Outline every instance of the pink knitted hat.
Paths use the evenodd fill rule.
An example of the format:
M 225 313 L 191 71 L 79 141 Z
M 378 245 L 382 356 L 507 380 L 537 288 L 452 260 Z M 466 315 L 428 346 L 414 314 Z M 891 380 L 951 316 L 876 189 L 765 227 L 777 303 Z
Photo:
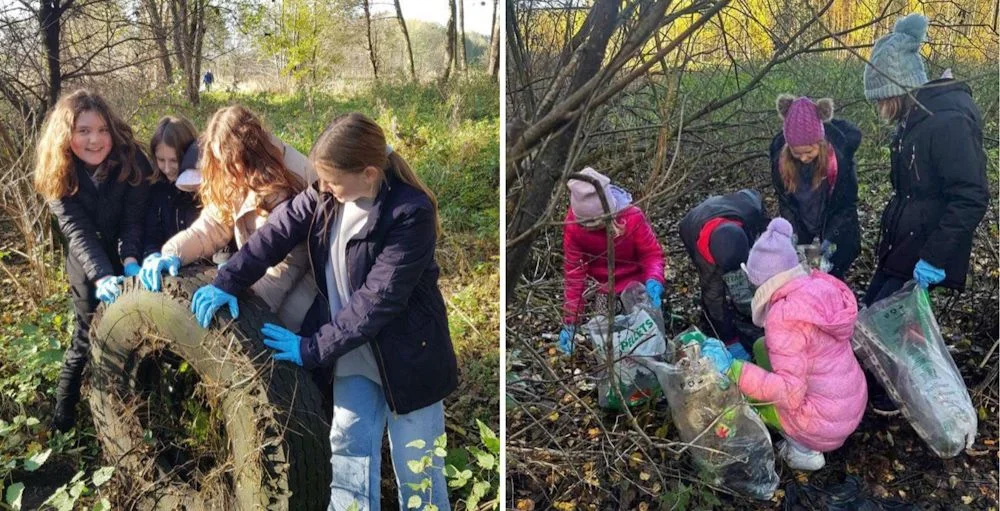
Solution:
M 760 286 L 775 275 L 789 270 L 799 264 L 798 256 L 792 242 L 793 226 L 786 220 L 779 217 L 772 220 L 765 231 L 754 244 L 750 251 L 746 266 L 749 279 L 755 286 Z
M 805 146 L 820 143 L 826 138 L 823 123 L 831 120 L 833 116 L 833 101 L 827 97 L 814 103 L 810 98 L 804 96 L 797 99 L 790 95 L 782 94 L 777 98 L 777 109 L 783 120 L 783 132 L 786 143 L 790 146 Z
M 596 189 L 591 183 L 580 180 L 570 179 L 567 184 L 570 192 L 570 207 L 578 220 L 586 220 L 602 216 L 604 212 Z M 580 173 L 594 178 L 601 184 L 602 192 L 607 199 L 612 213 L 617 211 L 616 202 L 609 190 L 610 178 L 589 167 L 583 169 Z

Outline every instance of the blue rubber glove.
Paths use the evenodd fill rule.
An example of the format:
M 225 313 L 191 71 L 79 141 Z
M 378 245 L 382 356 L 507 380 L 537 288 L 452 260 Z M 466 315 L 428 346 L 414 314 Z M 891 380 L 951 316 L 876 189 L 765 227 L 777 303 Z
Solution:
M 658 281 L 654 279 L 648 279 L 645 284 L 651 303 L 655 307 L 661 307 L 661 299 L 664 289 L 663 285 Z
M 821 245 L 820 249 L 821 255 L 828 258 L 832 256 L 832 243 L 828 240 L 824 240 Z
M 738 342 L 733 343 L 728 345 L 727 349 L 734 359 L 746 361 L 750 361 L 751 357 L 742 344 Z
M 124 277 L 118 276 L 105 276 L 97 281 L 95 294 L 98 299 L 103 302 L 110 305 L 120 296 L 121 292 L 118 286 L 122 283 Z
M 125 265 L 124 270 L 124 277 L 133 277 L 139 274 L 141 270 L 141 268 L 139 264 L 133 261 L 132 261 Z
M 171 276 L 177 276 L 181 265 L 180 259 L 176 256 L 163 256 L 159 253 L 153 253 L 146 257 L 143 263 L 140 273 L 140 280 L 145 288 L 151 291 L 158 292 L 161 290 L 161 273 L 164 269 L 168 270 Z
M 733 356 L 726 348 L 722 341 L 714 338 L 709 338 L 702 344 L 701 351 L 702 356 L 710 359 L 720 373 L 726 374 L 733 361 Z
M 559 336 L 559 342 L 558 346 L 559 350 L 568 355 L 573 353 L 575 344 L 574 342 L 575 328 L 573 325 L 568 324 L 563 326 Z
M 228 305 L 230 314 L 233 319 L 238 318 L 239 312 L 238 303 L 236 297 L 212 285 L 206 285 L 199 288 L 195 293 L 192 299 L 191 309 L 194 313 L 197 321 L 203 328 L 207 328 L 217 310 L 224 305 Z
M 265 338 L 263 344 L 278 351 L 272 355 L 273 359 L 279 361 L 290 361 L 301 367 L 303 363 L 301 356 L 300 336 L 278 325 L 266 323 L 260 331 Z
M 929 285 L 937 284 L 943 281 L 946 275 L 945 271 L 934 266 L 922 259 L 919 260 L 914 269 L 913 276 L 919 286 L 924 289 L 927 289 Z

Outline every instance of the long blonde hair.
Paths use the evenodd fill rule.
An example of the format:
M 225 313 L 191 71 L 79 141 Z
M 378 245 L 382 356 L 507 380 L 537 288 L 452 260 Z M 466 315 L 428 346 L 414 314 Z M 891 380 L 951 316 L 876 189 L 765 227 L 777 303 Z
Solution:
M 112 141 L 112 150 L 98 172 L 108 171 L 115 164 L 121 165 L 117 181 L 138 185 L 142 178 L 142 171 L 136 163 L 136 156 L 141 153 L 130 126 L 115 115 L 102 96 L 87 89 L 79 89 L 61 97 L 46 117 L 42 130 L 42 135 L 37 143 L 34 185 L 39 194 L 47 200 L 55 200 L 75 194 L 79 187 L 71 145 L 75 122 L 82 113 L 92 111 L 101 116 L 107 125 Z
M 779 171 L 786 193 L 792 194 L 797 191 L 800 171 L 804 166 L 812 166 L 811 189 L 815 190 L 827 176 L 829 153 L 832 149 L 827 141 L 823 141 L 819 146 L 818 155 L 808 164 L 803 163 L 793 156 L 790 146 L 786 144 L 780 153 L 778 165 Z
M 242 105 L 233 105 L 217 111 L 209 121 L 202 139 L 200 165 L 202 183 L 199 188 L 199 195 L 203 205 L 219 213 L 223 222 L 232 223 L 234 215 L 251 190 L 258 195 L 257 209 L 268 211 L 274 206 L 268 199 L 275 197 L 283 198 L 292 196 L 305 189 L 306 183 L 284 165 L 282 148 L 275 146 L 259 118 Z
M 175 150 L 178 161 L 182 159 L 186 150 L 197 138 L 197 131 L 192 122 L 183 116 L 164 116 L 159 121 L 150 140 L 149 147 L 150 155 L 155 159 L 157 146 L 163 144 Z M 158 167 L 154 162 L 151 182 L 159 181 L 161 174 Z
M 384 132 L 373 120 L 360 113 L 350 113 L 337 116 L 318 138 L 313 147 L 309 157 L 316 169 L 336 169 L 344 172 L 359 173 L 369 166 L 381 169 L 396 176 L 400 180 L 418 189 L 428 197 L 434 208 L 436 233 L 440 237 L 441 229 L 436 196 L 419 178 L 404 159 L 395 150 L 388 154 Z

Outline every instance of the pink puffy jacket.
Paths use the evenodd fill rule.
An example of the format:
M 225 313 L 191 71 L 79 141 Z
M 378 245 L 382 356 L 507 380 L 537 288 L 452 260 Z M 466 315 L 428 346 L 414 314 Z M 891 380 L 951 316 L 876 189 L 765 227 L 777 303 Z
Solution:
M 565 284 L 564 322 L 577 324 L 585 304 L 582 298 L 588 276 L 602 285 L 601 292 L 607 293 L 606 285 L 608 281 L 607 243 L 605 229 L 588 229 L 578 224 L 571 208 L 566 216 L 564 232 L 564 272 Z M 618 213 L 615 221 L 624 228 L 621 234 L 615 240 L 615 292 L 621 292 L 629 283 L 636 282 L 644 283 L 651 278 L 664 283 L 664 255 L 651 226 L 640 209 L 630 205 Z
M 839 280 L 823 273 L 815 271 L 786 282 L 770 298 L 764 324 L 765 336 L 772 372 L 750 363 L 744 363 L 738 381 L 739 389 L 751 399 L 775 404 L 784 433 L 810 449 L 826 452 L 839 448 L 860 423 L 867 401 L 866 381 L 850 344 L 858 312 L 856 300 L 849 288 Z

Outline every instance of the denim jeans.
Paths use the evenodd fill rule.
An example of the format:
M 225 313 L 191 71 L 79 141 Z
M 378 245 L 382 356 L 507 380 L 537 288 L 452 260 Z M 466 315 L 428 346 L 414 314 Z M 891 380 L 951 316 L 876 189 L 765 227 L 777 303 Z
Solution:
M 345 511 L 355 504 L 358 511 L 375 511 L 380 509 L 380 468 L 382 439 L 387 425 L 392 460 L 397 483 L 400 509 L 406 509 L 407 500 L 414 495 L 420 495 L 423 504 L 432 503 L 443 511 L 449 510 L 447 486 L 443 471 L 444 458 L 433 457 L 433 467 L 429 467 L 419 474 L 413 473 L 408 466 L 407 461 L 418 460 L 432 450 L 435 439 L 445 434 L 443 402 L 439 402 L 403 415 L 397 415 L 390 412 L 381 387 L 364 376 L 355 375 L 335 379 L 333 384 L 334 410 L 330 434 L 332 471 L 330 511 Z M 419 484 L 428 477 L 432 488 L 424 493 L 410 488 L 407 483 Z M 420 439 L 425 442 L 425 448 L 406 447 L 410 442 Z

